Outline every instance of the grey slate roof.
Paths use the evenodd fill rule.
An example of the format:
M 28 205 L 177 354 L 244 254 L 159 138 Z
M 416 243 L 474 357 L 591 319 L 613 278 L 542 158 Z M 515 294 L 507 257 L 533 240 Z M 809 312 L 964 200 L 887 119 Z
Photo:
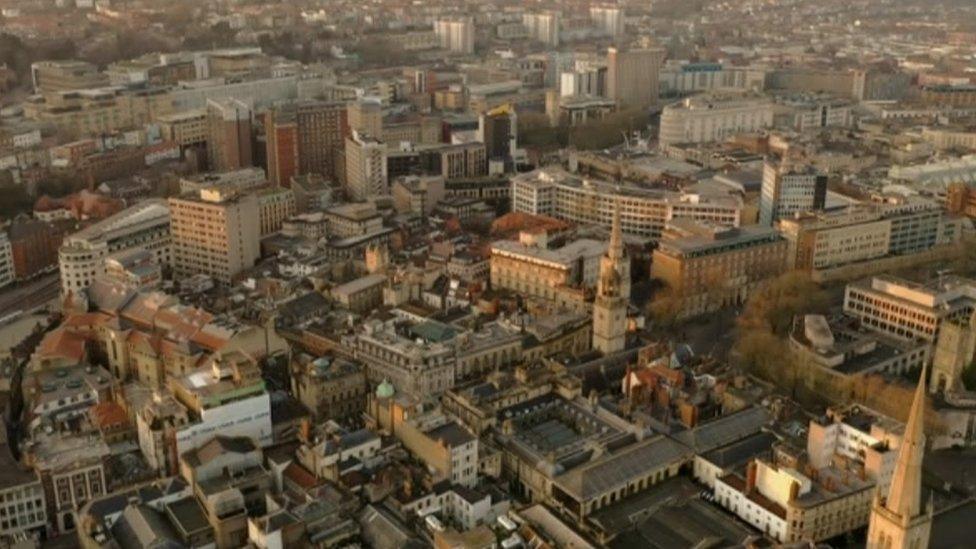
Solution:
M 590 463 L 580 466 L 557 478 L 555 482 L 562 490 L 578 501 L 587 501 L 619 486 L 625 485 L 635 479 L 653 470 L 664 467 L 673 463 L 686 461 L 692 457 L 692 451 L 675 440 L 662 436 L 657 436 L 642 441 L 611 454 L 605 455 Z
M 145 548 L 160 549 L 179 548 L 183 546 L 177 534 L 165 516 L 145 504 L 135 504 L 127 507 L 120 518 L 113 526 L 111 530 L 113 537 L 122 549 L 130 549 Z
M 704 424 L 692 429 L 675 434 L 673 438 L 693 449 L 696 454 L 702 454 L 739 440 L 757 432 L 772 419 L 769 412 L 765 409 L 760 407 L 752 407 Z

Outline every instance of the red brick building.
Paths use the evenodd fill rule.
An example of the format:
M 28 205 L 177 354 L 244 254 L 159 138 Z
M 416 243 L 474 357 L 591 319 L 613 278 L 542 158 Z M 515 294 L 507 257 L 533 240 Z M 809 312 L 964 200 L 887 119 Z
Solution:
M 74 222 L 68 221 L 46 222 L 21 216 L 14 219 L 9 228 L 9 236 L 16 280 L 26 280 L 46 272 L 50 272 L 57 269 L 58 261 L 58 250 L 66 233 L 74 227 Z

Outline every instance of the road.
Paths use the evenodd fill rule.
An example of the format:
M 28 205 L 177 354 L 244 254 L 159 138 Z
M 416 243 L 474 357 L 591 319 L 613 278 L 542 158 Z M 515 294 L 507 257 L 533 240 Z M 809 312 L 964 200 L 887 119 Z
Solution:
M 674 342 L 687 344 L 691 347 L 695 354 L 701 356 L 710 356 L 720 361 L 725 360 L 734 343 L 737 328 L 736 321 L 739 311 L 735 308 L 727 308 L 703 316 L 692 319 L 678 329 L 674 338 Z
M 27 282 L 15 284 L 0 291 L 0 317 L 4 316 L 18 310 L 26 311 L 43 305 L 57 298 L 60 292 L 59 279 L 59 274 L 55 272 Z

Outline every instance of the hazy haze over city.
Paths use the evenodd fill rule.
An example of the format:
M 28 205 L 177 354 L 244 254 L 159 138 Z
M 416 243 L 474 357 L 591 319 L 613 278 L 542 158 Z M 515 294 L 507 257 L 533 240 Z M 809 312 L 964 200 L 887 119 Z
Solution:
M 971 547 L 976 505 L 976 6 L 972 0 L 564 0 L 504 1 L 0 0 L 0 543 L 0 547 L 109 549 L 192 548 L 680 549 L 738 547 L 936 549 Z

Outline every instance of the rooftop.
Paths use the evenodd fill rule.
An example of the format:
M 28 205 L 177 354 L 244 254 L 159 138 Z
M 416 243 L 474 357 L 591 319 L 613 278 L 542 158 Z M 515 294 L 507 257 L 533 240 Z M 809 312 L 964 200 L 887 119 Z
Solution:
M 771 415 L 765 408 L 757 407 L 753 407 L 710 421 L 699 426 L 676 434 L 674 438 L 692 449 L 695 453 L 702 454 L 757 433 L 765 425 L 771 420 Z
M 690 220 L 678 220 L 669 221 L 670 234 L 666 230 L 665 237 L 658 243 L 661 253 L 694 257 L 723 253 L 756 246 L 785 242 L 778 231 L 770 227 L 755 226 L 729 227 L 696 223 Z
M 607 251 L 607 242 L 586 239 L 578 239 L 560 248 L 552 249 L 526 245 L 519 242 L 507 240 L 496 241 L 492 246 L 492 253 L 499 253 L 525 257 L 561 267 L 565 267 L 582 258 L 588 258 L 599 257 Z
M 692 451 L 671 438 L 660 435 L 639 442 L 608 454 L 556 478 L 553 483 L 576 501 L 584 502 L 597 497 L 648 473 L 654 470 L 667 467 L 679 462 L 683 462 L 692 456 Z
M 65 239 L 66 244 L 83 241 L 88 242 L 106 241 L 137 228 L 168 224 L 170 217 L 169 207 L 165 199 L 157 199 L 153 198 L 142 201 L 111 216 L 93 224 L 70 236 Z

